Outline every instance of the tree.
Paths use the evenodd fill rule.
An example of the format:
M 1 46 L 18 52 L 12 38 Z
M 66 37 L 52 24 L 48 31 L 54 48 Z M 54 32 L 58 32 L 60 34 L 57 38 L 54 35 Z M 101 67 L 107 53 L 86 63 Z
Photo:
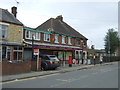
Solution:
M 113 28 L 111 29 L 109 29 L 106 35 L 104 40 L 105 42 L 105 49 L 106 53 L 107 53 L 110 54 L 108 53 L 113 54 L 119 46 L 120 44 L 120 38 L 118 36 L 118 32 L 116 30 L 115 32 Z

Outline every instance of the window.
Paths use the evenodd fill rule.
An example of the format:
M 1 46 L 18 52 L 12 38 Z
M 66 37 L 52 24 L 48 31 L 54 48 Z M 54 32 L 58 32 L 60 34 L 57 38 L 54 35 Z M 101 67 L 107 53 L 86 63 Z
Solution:
M 44 41 L 50 41 L 50 34 L 44 33 Z
M 40 33 L 39 32 L 35 32 L 26 30 L 26 34 L 25 32 L 26 39 L 32 39 L 32 35 L 33 35 L 35 40 L 40 40 Z
M 30 31 L 26 30 L 25 34 L 26 38 L 26 39 L 30 39 Z
M 37 32 L 35 34 L 35 40 L 40 40 L 40 34 L 41 33 Z
M 65 44 L 65 36 L 62 36 L 62 43 Z
M 36 38 L 35 32 L 31 31 L 30 32 L 30 38 L 31 40 L 33 35 L 34 39 Z
M 68 37 L 68 44 L 71 45 L 71 37 Z
M 10 60 L 11 56 L 11 47 L 7 46 L 2 46 L 2 59 L 5 59 Z
M 14 60 L 22 60 L 23 56 L 23 51 L 22 47 L 14 47 Z
M 0 25 L 0 31 L 1 29 L 0 34 L 0 38 L 5 39 L 7 39 L 8 34 L 7 36 L 8 32 L 8 26 L 6 25 Z
M 55 43 L 59 43 L 59 39 L 58 41 L 59 35 L 57 34 L 55 34 Z
M 80 40 L 78 39 L 76 39 L 76 45 L 80 45 Z

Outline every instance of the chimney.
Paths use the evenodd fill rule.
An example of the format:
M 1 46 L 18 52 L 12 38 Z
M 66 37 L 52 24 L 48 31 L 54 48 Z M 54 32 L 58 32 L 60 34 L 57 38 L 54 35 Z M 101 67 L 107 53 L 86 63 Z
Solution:
M 63 19 L 62 15 L 60 15 L 55 18 L 61 21 L 63 21 Z
M 11 9 L 12 14 L 16 17 L 17 13 L 17 7 L 13 6 Z

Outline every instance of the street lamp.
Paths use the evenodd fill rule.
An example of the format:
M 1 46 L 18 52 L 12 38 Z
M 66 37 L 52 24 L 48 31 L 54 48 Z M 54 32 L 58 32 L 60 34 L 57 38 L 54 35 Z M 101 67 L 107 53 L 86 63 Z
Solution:
M 34 61 L 34 34 L 32 34 L 32 61 Z

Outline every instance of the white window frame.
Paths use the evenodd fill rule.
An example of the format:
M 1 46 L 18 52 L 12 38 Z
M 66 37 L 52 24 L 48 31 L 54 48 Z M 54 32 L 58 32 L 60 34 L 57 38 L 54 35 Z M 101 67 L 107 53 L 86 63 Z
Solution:
M 71 37 L 68 37 L 68 44 L 71 45 L 72 44 L 71 41 Z
M 66 44 L 65 40 L 65 36 L 62 36 L 62 44 Z
M 57 34 L 55 34 L 55 43 L 59 43 L 59 35 Z
M 40 40 L 40 33 L 39 32 L 35 32 L 35 40 Z
M 25 38 L 28 39 L 32 39 L 32 34 L 34 34 L 34 40 L 40 40 L 40 32 L 36 32 L 27 30 L 25 32 Z M 29 36 L 28 38 L 27 36 L 27 31 Z
M 7 39 L 8 35 L 8 25 L 0 24 L 0 38 L 2 39 Z M 3 30 L 5 33 L 4 38 L 3 37 Z M 6 26 L 4 30 L 2 27 L 4 26 Z
M 44 41 L 50 42 L 50 34 L 44 33 Z
M 23 60 L 23 47 L 21 47 L 20 46 L 21 50 L 19 50 L 19 46 L 15 47 L 18 49 L 15 50 L 14 48 L 13 53 L 17 53 L 17 57 L 16 55 L 17 59 L 14 59 L 15 60 L 19 61 L 17 60 Z M 19 57 L 19 53 L 22 53 L 22 55 L 21 59 L 18 59 Z M 13 55 L 13 57 L 14 57 L 14 56 Z
M 27 39 L 31 39 L 30 36 L 30 31 L 26 30 L 25 33 L 25 38 Z M 27 31 L 29 36 L 28 38 L 27 36 Z

